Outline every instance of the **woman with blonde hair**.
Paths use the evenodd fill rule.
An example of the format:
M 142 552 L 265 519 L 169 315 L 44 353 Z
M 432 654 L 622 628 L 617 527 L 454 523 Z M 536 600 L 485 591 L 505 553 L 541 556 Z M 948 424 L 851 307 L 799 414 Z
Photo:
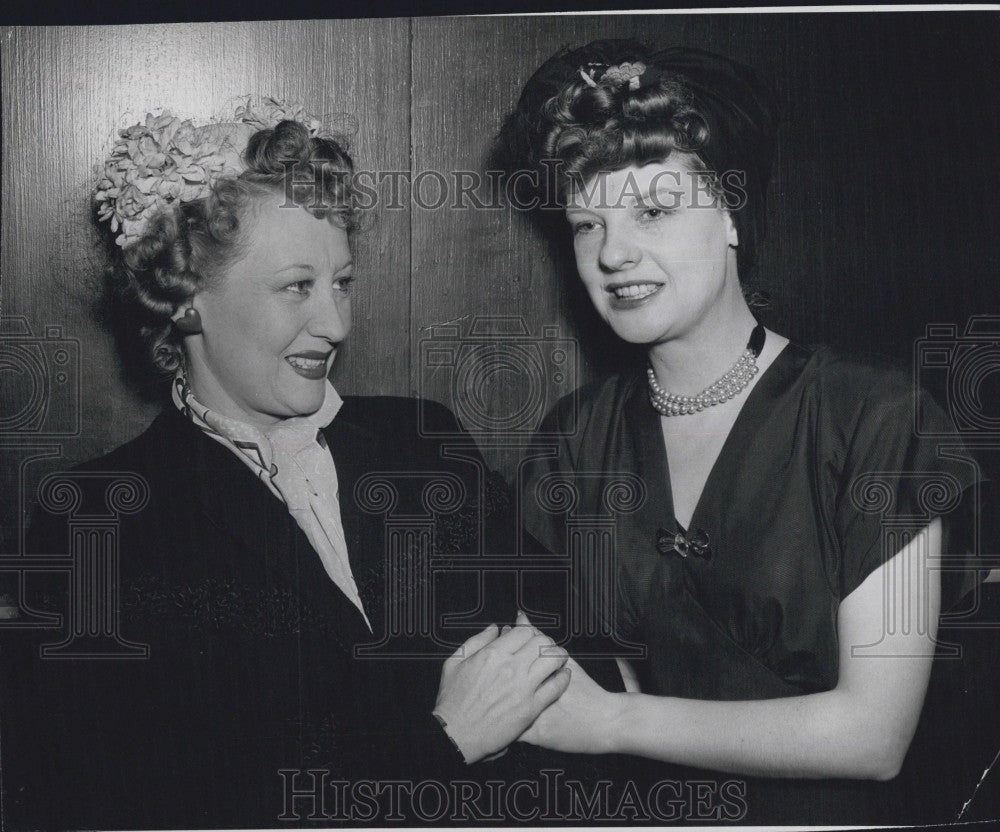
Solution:
M 125 648 L 114 660 L 40 660 L 37 642 L 53 638 L 6 630 L 1 683 L 5 828 L 271 827 L 295 820 L 358 822 L 388 816 L 411 819 L 420 813 L 399 804 L 383 783 L 447 777 L 512 742 L 566 686 L 565 651 L 538 652 L 552 641 L 525 626 L 476 632 L 446 663 L 360 656 L 360 648 L 378 646 L 400 614 L 385 588 L 417 579 L 416 561 L 391 561 L 378 503 L 392 498 L 401 512 L 422 510 L 428 481 L 443 481 L 456 510 L 462 494 L 475 501 L 475 476 L 442 458 L 438 442 L 421 433 L 417 401 L 397 398 L 341 398 L 326 377 L 351 326 L 352 234 L 357 227 L 347 146 L 300 111 L 271 102 L 263 111 L 242 107 L 234 121 L 198 127 L 164 113 L 124 131 L 108 160 L 98 192 L 100 218 L 109 221 L 123 256 L 113 276 L 125 323 L 164 383 L 164 410 L 143 434 L 107 455 L 68 472 L 31 526 L 28 553 L 64 553 L 73 529 L 58 512 L 70 503 L 86 517 L 103 517 L 113 480 L 124 477 L 135 505 L 116 521 L 117 570 L 80 580 L 100 580 Z M 66 612 L 66 576 L 61 581 L 30 577 L 24 605 L 37 612 Z M 425 402 L 422 423 L 445 433 L 456 428 L 449 412 Z M 385 484 L 365 478 L 384 473 Z

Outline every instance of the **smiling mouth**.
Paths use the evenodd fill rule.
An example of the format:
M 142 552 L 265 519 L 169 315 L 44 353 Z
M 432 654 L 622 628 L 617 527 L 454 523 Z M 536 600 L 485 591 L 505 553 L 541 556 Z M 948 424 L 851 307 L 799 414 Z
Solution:
M 315 351 L 310 351 L 288 356 L 285 359 L 296 372 L 307 378 L 318 379 L 326 376 L 328 359 L 331 353 L 323 353 Z
M 663 284 L 655 283 L 631 283 L 625 284 L 613 285 L 606 287 L 606 291 L 614 295 L 615 299 L 627 301 L 634 301 L 641 300 L 652 295 L 661 288 Z

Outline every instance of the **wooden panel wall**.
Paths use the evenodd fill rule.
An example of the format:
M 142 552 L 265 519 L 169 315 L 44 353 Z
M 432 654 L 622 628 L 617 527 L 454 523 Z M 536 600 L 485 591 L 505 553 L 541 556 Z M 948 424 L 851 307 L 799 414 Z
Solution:
M 695 46 L 720 52 L 756 67 L 774 87 L 783 116 L 780 148 L 767 210 L 771 231 L 754 282 L 770 292 L 774 302 L 760 314 L 767 324 L 797 340 L 908 358 L 929 321 L 964 323 L 971 313 L 999 312 L 995 281 L 1000 261 L 993 238 L 1000 216 L 995 138 L 1000 132 L 1000 111 L 993 88 L 1000 79 L 996 14 L 696 15 L 421 19 L 413 22 L 413 141 L 415 170 L 482 169 L 489 142 L 533 70 L 558 48 L 604 37 L 633 37 L 653 44 Z M 517 211 L 415 211 L 413 229 L 413 354 L 433 323 L 485 314 L 522 316 L 532 334 L 553 323 L 580 340 L 581 354 L 598 365 L 613 345 L 593 317 L 574 280 Z M 530 388 L 496 371 L 490 400 L 498 413 L 513 412 Z M 416 387 L 441 395 L 440 370 L 413 365 Z M 490 459 L 507 471 L 516 454 L 498 453 Z
M 759 269 L 760 281 L 775 296 L 764 320 L 795 339 L 908 356 L 928 321 L 963 322 L 969 314 L 997 311 L 995 230 L 998 224 L 996 137 L 1000 132 L 997 16 L 982 13 L 871 15 L 705 15 L 458 18 L 179 25 L 7 30 L 2 49 L 3 185 L 0 301 L 4 315 L 24 315 L 36 330 L 51 323 L 81 341 L 83 433 L 61 443 L 60 457 L 35 467 L 63 465 L 102 453 L 140 431 L 153 413 L 118 377 L 111 341 L 89 314 L 105 258 L 90 212 L 94 170 L 111 145 L 114 129 L 158 104 L 198 118 L 222 111 L 238 95 L 254 92 L 301 100 L 326 113 L 350 113 L 358 123 L 353 149 L 360 167 L 374 171 L 482 171 L 491 139 L 531 71 L 558 47 L 602 37 L 634 36 L 661 44 L 687 44 L 720 51 L 756 66 L 773 84 L 785 115 L 769 210 L 772 234 Z M 433 326 L 458 320 L 459 332 L 481 314 L 519 317 L 532 337 L 551 324 L 588 347 L 601 341 L 586 317 L 576 317 L 572 281 L 522 216 L 503 212 L 444 208 L 378 210 L 372 229 L 358 236 L 359 281 L 353 333 L 335 377 L 344 393 L 428 394 L 453 406 L 453 367 L 425 367 L 420 348 L 441 335 Z M 483 391 L 485 407 L 503 415 L 516 410 L 526 394 L 524 382 L 500 363 Z M 12 495 L 17 475 L 5 461 L 0 493 Z M 513 456 L 499 451 L 490 460 L 509 472 Z M 543 397 L 565 387 L 565 381 L 533 392 Z
M 163 107 L 196 119 L 233 112 L 239 97 L 253 92 L 302 102 L 346 129 L 357 123 L 350 145 L 360 164 L 378 169 L 407 169 L 409 153 L 409 20 L 377 20 L 15 29 L 4 32 L 2 56 L 3 105 L 2 313 L 26 317 L 37 336 L 47 324 L 60 325 L 64 337 L 80 339 L 82 431 L 78 437 L 59 440 L 59 453 L 26 471 L 26 489 L 46 470 L 99 455 L 142 431 L 158 407 L 140 400 L 121 376 L 112 341 L 91 314 L 106 259 L 102 236 L 91 216 L 95 172 L 113 144 L 116 128 L 141 120 L 149 108 Z M 405 335 L 409 324 L 409 217 L 398 210 L 381 216 L 373 228 L 357 237 L 357 256 L 368 279 L 358 280 L 354 338 L 342 353 L 338 381 L 342 387 L 380 393 L 406 393 Z M 0 453 L 0 491 L 10 505 L 17 488 L 17 453 Z M 25 390 L 10 391 L 16 380 L 8 373 L 5 382 L 6 396 L 25 396 Z M 10 542 L 10 507 L 2 518 Z M 23 404 L 8 398 L 7 412 Z

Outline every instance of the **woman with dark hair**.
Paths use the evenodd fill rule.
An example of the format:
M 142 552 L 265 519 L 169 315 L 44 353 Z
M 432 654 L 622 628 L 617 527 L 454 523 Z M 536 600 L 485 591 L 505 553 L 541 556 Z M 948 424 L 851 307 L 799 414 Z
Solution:
M 619 640 L 643 646 L 646 659 L 622 666 L 627 692 L 608 692 L 573 663 L 568 691 L 541 715 L 521 739 L 554 750 L 595 754 L 616 752 L 737 775 L 751 822 L 871 822 L 877 815 L 871 783 L 896 777 L 915 731 L 930 674 L 939 609 L 972 585 L 974 574 L 928 568 L 929 559 L 961 551 L 959 512 L 979 477 L 971 457 L 938 455 L 934 442 L 914 435 L 914 410 L 931 434 L 948 427 L 947 416 L 900 369 L 790 342 L 756 321 L 744 285 L 764 235 L 764 207 L 775 139 L 774 99 L 751 69 L 713 54 L 683 47 L 653 51 L 633 41 L 600 41 L 555 55 L 531 77 L 499 140 L 510 165 L 557 173 L 557 191 L 573 242 L 577 269 L 595 310 L 621 340 L 645 348 L 646 366 L 625 367 L 559 403 L 539 436 L 563 437 L 554 453 L 537 452 L 527 468 L 524 512 L 527 531 L 553 552 L 567 551 L 566 518 L 543 495 L 557 483 L 573 487 L 577 515 L 602 515 L 605 486 L 623 471 L 640 476 L 645 490 L 642 506 L 616 518 L 614 633 Z M 882 514 L 889 509 L 901 523 L 886 532 Z
M 98 194 L 100 217 L 109 221 L 123 252 L 116 288 L 126 321 L 166 380 L 172 399 L 141 437 L 61 477 L 31 527 L 29 553 L 56 554 L 76 545 L 80 518 L 107 518 L 113 480 L 123 477 L 132 505 L 114 519 L 117 568 L 78 577 L 69 592 L 97 580 L 122 649 L 109 660 L 40 660 L 38 644 L 53 637 L 6 633 L 3 678 L 5 828 L 275 826 L 282 820 L 372 820 L 388 810 L 382 780 L 442 777 L 510 744 L 566 686 L 565 654 L 528 626 L 482 630 L 444 663 L 360 656 L 358 648 L 379 646 L 400 614 L 384 590 L 416 579 L 421 551 L 389 553 L 378 504 L 395 501 L 400 512 L 475 499 L 475 476 L 443 459 L 438 444 L 419 432 L 416 401 L 390 398 L 341 398 L 326 377 L 351 324 L 352 162 L 341 140 L 323 133 L 318 122 L 269 102 L 268 119 L 245 106 L 234 121 L 197 128 L 166 113 L 125 131 L 107 162 Z M 66 576 L 61 582 L 29 578 L 24 611 L 66 613 Z M 426 405 L 423 415 L 438 427 L 451 425 L 448 411 Z M 72 619 L 73 627 L 107 632 L 109 623 Z M 367 795 L 343 796 L 359 782 L 371 784 Z M 428 496 L 427 488 L 445 488 L 451 497 Z M 72 507 L 77 525 L 57 513 Z

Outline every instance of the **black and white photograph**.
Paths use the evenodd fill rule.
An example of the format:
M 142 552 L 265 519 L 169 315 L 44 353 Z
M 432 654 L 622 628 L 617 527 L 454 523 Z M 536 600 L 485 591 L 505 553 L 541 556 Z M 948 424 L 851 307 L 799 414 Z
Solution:
M 35 16 L 22 10 L 0 25 L 0 830 L 658 826 L 790 828 L 954 825 L 973 830 L 1000 822 L 1000 128 L 1000 17 L 997 6 L 552 11 L 431 4 L 423 12 L 345 7 L 225 14 Z

